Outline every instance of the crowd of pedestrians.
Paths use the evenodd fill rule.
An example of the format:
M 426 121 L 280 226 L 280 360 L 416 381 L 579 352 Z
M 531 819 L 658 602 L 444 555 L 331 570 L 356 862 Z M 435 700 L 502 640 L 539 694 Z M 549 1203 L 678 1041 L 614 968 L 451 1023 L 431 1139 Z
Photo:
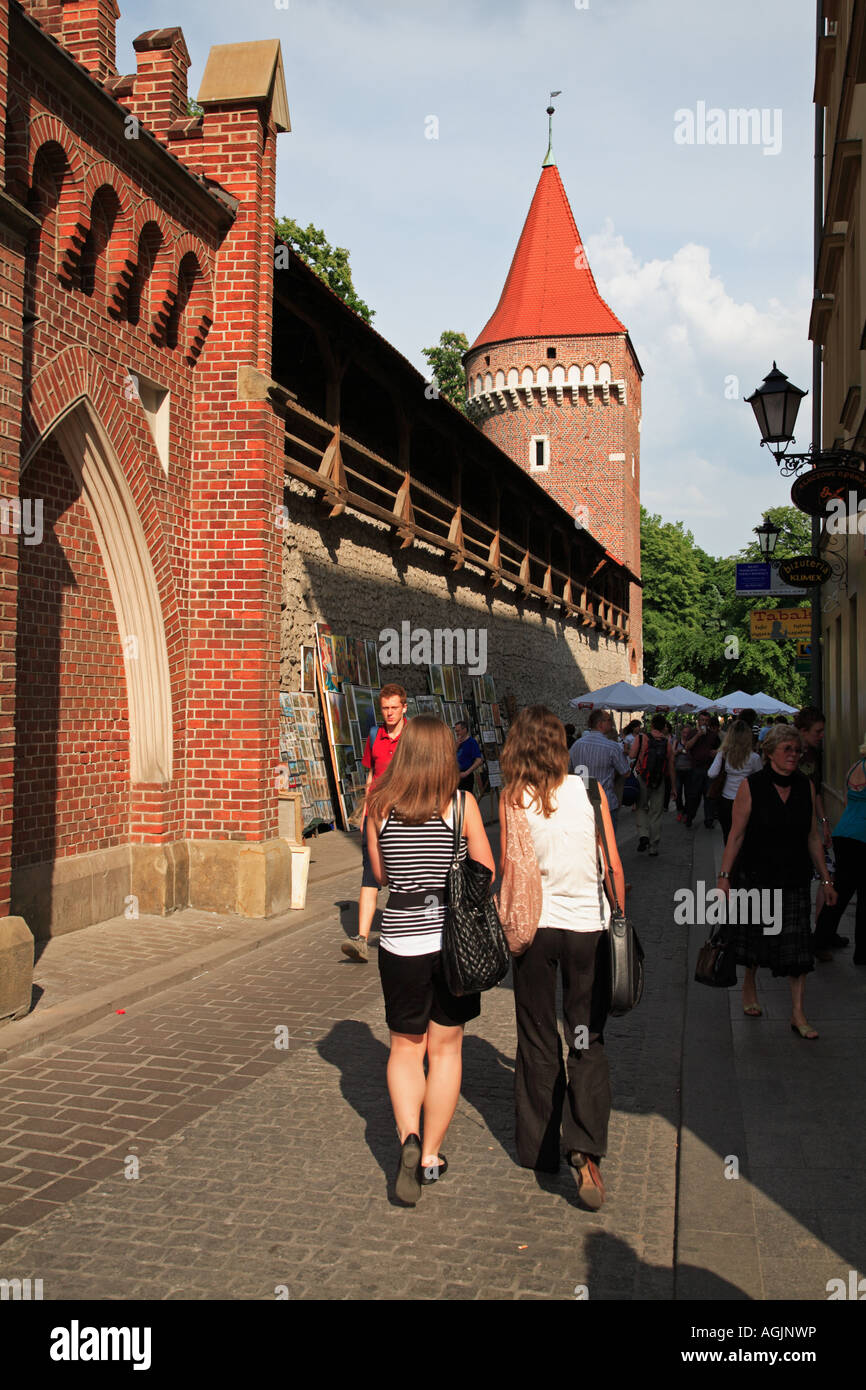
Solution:
M 521 1166 L 556 1173 L 563 1157 L 574 1175 L 582 1204 L 597 1211 L 605 1199 L 602 1167 L 612 1100 L 603 1032 L 610 1002 L 606 943 L 613 903 L 625 903 L 626 883 L 615 835 L 621 806 L 634 806 L 638 852 L 658 857 L 665 814 L 673 800 L 677 821 L 690 831 L 701 811 L 708 830 L 720 823 L 723 851 L 717 887 L 726 899 L 732 886 L 748 889 L 749 911 L 731 919 L 726 944 L 743 970 L 743 1012 L 760 1019 L 756 977 L 762 967 L 791 982 L 791 1029 L 805 1041 L 819 1037 L 805 1015 L 805 977 L 849 942 L 838 934 L 839 918 L 856 893 L 855 964 L 866 964 L 866 741 L 846 774 L 846 807 L 832 837 L 822 798 L 824 714 L 810 707 L 759 730 L 754 710 L 742 710 L 723 727 L 711 713 L 672 726 L 664 712 L 628 724 L 618 737 L 610 710 L 594 709 L 581 736 L 542 705 L 521 710 L 509 729 L 501 757 L 500 874 L 517 855 L 538 881 L 537 921 L 513 961 L 515 1017 L 515 1149 Z M 369 735 L 363 756 L 368 775 L 362 835 L 363 863 L 358 936 L 341 948 L 354 961 L 365 962 L 380 886 L 390 889 L 380 928 L 378 964 L 390 1037 L 387 1084 L 400 1144 L 395 1177 L 396 1200 L 411 1206 L 449 1167 L 442 1146 L 461 1091 L 463 1029 L 481 1010 L 481 994 L 453 992 L 443 960 L 443 932 L 449 912 L 448 885 L 456 863 L 482 866 L 493 883 L 494 857 L 472 786 L 483 755 L 464 722 L 450 729 L 431 714 L 406 720 L 406 692 L 395 684 L 381 690 L 382 724 Z M 566 1023 L 565 1057 L 557 1019 L 558 990 Z M 811 932 L 813 874 L 819 880 L 815 932 Z M 768 902 L 774 903 L 772 930 L 765 930 Z

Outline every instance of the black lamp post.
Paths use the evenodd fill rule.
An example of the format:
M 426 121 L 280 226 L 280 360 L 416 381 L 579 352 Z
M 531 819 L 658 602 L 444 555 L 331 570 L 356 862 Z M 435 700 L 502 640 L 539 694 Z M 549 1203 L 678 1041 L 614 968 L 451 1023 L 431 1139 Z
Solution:
M 764 561 L 772 562 L 773 556 L 778 538 L 781 532 L 766 516 L 763 525 L 753 528 L 758 538 L 761 554 Z
M 767 375 L 762 383 L 747 400 L 755 415 L 762 437 L 762 444 L 772 445 L 781 444 L 783 448 L 772 451 L 778 463 L 784 457 L 788 446 L 794 441 L 794 429 L 801 400 L 807 393 L 791 383 L 785 374 L 780 371 L 774 360 L 772 371 Z

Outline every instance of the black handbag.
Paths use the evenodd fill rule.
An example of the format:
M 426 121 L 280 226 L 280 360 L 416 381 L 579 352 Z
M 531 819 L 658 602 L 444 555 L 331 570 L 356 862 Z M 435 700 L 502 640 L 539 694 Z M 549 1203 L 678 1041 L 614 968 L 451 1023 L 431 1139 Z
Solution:
M 737 968 L 735 946 L 726 939 L 725 926 L 721 924 L 701 948 L 698 954 L 694 978 L 696 982 L 715 987 L 729 988 L 737 984 Z
M 490 989 L 500 982 L 508 972 L 511 956 L 491 893 L 493 874 L 487 867 L 468 857 L 461 863 L 459 856 L 464 817 L 465 794 L 457 793 L 454 807 L 454 851 L 447 882 L 446 916 L 443 929 L 441 957 L 445 981 L 452 994 L 460 996 Z
M 644 985 L 644 952 L 634 927 L 628 921 L 618 902 L 602 816 L 599 783 L 594 779 L 589 779 L 587 788 L 594 810 L 597 832 L 602 844 L 603 854 L 614 898 L 608 935 L 610 996 L 609 1014 L 615 1017 L 624 1016 L 640 1002 Z

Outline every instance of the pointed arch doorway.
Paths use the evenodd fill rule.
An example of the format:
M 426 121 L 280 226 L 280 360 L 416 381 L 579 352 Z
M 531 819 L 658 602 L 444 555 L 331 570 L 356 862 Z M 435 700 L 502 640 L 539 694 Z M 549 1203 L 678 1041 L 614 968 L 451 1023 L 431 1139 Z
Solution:
M 21 488 L 42 520 L 43 535 L 36 545 L 21 544 L 18 616 L 15 810 L 13 822 L 12 910 L 25 918 L 38 940 L 124 913 L 132 891 L 131 835 L 140 799 L 168 788 L 173 773 L 172 702 L 169 659 L 159 587 L 141 515 L 117 452 L 90 395 L 82 393 L 61 410 L 28 452 L 22 469 Z

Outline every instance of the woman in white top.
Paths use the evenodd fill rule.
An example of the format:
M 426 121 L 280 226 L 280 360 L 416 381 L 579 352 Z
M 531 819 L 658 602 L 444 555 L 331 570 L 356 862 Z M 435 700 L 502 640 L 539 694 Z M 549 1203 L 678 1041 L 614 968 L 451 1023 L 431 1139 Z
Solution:
M 727 843 L 732 821 L 733 803 L 741 782 L 753 773 L 762 770 L 763 762 L 761 755 L 753 750 L 753 737 L 751 727 L 741 719 L 735 721 L 729 728 L 707 774 L 710 782 L 721 774 L 723 762 L 726 776 L 722 794 L 716 801 L 719 822 L 723 832 L 723 842 Z
M 584 1203 L 595 1210 L 603 1204 L 604 1188 L 598 1166 L 605 1152 L 611 1100 L 608 1071 L 602 1035 L 607 1006 L 605 973 L 596 971 L 597 960 L 606 963 L 604 933 L 611 916 L 600 872 L 594 811 L 581 777 L 570 776 L 564 725 L 543 705 L 523 709 L 509 730 L 500 762 L 506 783 L 500 804 L 501 862 L 504 868 L 506 848 L 505 798 L 525 810 L 542 880 L 542 908 L 538 931 L 529 949 L 514 960 L 514 988 L 518 1042 L 515 1069 L 516 1144 L 519 1164 L 541 1171 L 557 1172 L 560 1164 L 560 1137 Z M 624 902 L 625 884 L 606 796 L 600 787 L 603 819 L 619 901 Z M 565 1077 L 556 1012 L 557 969 L 561 970 L 568 1051 Z

